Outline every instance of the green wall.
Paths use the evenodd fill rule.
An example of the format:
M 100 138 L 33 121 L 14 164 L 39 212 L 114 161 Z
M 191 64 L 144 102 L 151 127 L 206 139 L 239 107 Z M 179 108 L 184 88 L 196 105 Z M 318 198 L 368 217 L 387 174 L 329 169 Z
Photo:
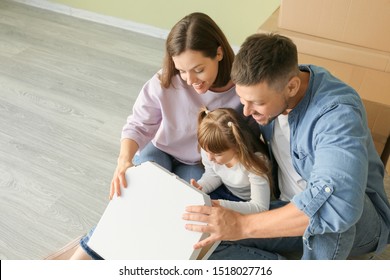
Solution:
M 258 28 L 275 10 L 280 4 L 280 0 L 176 0 L 77 0 L 50 0 L 50 2 L 61 4 L 75 8 L 101 14 L 119 18 L 168 30 L 180 19 L 191 12 L 202 12 L 206 13 L 213 18 L 225 33 L 232 45 L 237 46 L 241 45 L 245 38 L 255 32 Z

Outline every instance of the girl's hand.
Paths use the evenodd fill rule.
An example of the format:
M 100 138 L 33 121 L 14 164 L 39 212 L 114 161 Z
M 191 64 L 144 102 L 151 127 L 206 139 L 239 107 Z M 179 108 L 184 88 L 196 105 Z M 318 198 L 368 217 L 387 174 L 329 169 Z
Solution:
M 199 185 L 195 179 L 191 179 L 190 182 L 190 184 L 200 190 L 204 189 L 202 187 L 202 186 Z
M 120 188 L 122 185 L 125 189 L 127 186 L 127 181 L 126 183 L 125 173 L 127 169 L 133 166 L 132 162 L 127 160 L 122 160 L 118 159 L 118 164 L 115 171 L 111 182 L 109 198 L 111 200 L 115 193 L 119 196 L 121 195 Z
M 221 205 L 220 204 L 219 200 L 211 200 L 211 203 L 213 207 L 217 207 Z

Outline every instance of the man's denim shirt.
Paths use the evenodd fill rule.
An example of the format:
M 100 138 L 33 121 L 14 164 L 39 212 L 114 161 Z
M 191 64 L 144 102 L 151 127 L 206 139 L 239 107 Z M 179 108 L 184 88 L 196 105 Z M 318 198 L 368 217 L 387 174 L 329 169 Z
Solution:
M 290 137 L 290 148 L 293 166 L 298 173 L 307 183 L 306 189 L 293 197 L 292 202 L 310 218 L 309 225 L 304 234 L 303 241 L 310 249 L 310 236 L 320 234 L 345 231 L 358 221 L 363 211 L 364 193 L 370 198 L 382 218 L 381 232 L 377 252 L 382 251 L 390 240 L 390 206 L 383 186 L 384 168 L 376 150 L 367 123 L 366 114 L 360 98 L 353 89 L 333 76 L 323 68 L 311 65 L 300 65 L 300 70 L 310 72 L 310 81 L 306 94 L 298 105 L 289 113 Z M 268 125 L 260 128 L 265 141 L 268 145 L 273 134 L 274 121 Z

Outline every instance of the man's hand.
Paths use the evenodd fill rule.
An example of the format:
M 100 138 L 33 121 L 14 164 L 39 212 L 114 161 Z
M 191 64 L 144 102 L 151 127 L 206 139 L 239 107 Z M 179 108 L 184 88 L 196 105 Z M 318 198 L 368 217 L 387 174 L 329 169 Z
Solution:
M 186 229 L 192 231 L 210 233 L 210 236 L 194 245 L 194 249 L 198 249 L 207 246 L 219 240 L 237 240 L 245 238 L 244 233 L 243 234 L 245 216 L 232 210 L 219 206 L 215 207 L 205 206 L 190 206 L 186 208 L 187 213 L 182 216 L 184 220 L 206 223 L 204 225 L 200 224 L 186 224 Z

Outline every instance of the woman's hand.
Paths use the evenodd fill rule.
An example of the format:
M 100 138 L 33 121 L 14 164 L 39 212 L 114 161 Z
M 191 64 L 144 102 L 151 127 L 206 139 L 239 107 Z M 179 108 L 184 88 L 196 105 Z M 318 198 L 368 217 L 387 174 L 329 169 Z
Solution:
M 120 196 L 120 188 L 122 185 L 125 189 L 127 186 L 127 181 L 126 183 L 125 173 L 128 168 L 133 166 L 132 160 L 139 147 L 135 141 L 131 139 L 123 139 L 121 142 L 121 146 L 116 169 L 113 176 L 110 187 L 110 192 L 109 197 L 110 201 L 115 193 Z
M 120 188 L 122 185 L 125 189 L 127 186 L 127 181 L 126 183 L 125 173 L 127 169 L 133 166 L 132 162 L 128 160 L 124 160 L 120 158 L 118 160 L 118 164 L 115 171 L 111 182 L 109 198 L 111 200 L 116 192 L 118 197 L 122 193 L 120 192 Z

